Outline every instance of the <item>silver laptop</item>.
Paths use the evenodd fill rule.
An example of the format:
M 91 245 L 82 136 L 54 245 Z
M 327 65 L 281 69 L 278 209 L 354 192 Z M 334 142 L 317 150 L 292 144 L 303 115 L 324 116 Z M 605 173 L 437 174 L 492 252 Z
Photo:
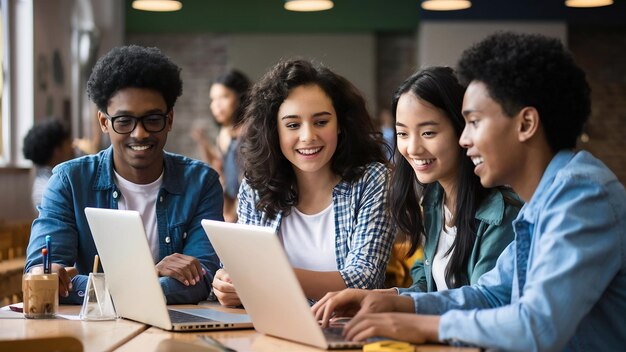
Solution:
M 282 245 L 277 235 L 271 228 L 206 220 L 202 220 L 202 224 L 213 246 L 233 281 L 239 296 L 248 314 L 252 319 L 255 329 L 262 333 L 325 349 L 346 348 L 357 348 L 363 344 L 344 340 L 341 335 L 342 327 L 333 327 L 323 330 L 312 314 L 307 300 L 283 249 Z
M 247 314 L 232 314 L 210 309 L 167 309 L 166 300 L 159 282 L 154 263 L 149 247 L 140 214 L 134 211 L 111 209 L 85 208 L 85 212 L 89 225 L 106 277 L 107 284 L 118 315 L 122 317 L 158 327 L 167 330 L 179 331 L 253 328 L 252 322 Z

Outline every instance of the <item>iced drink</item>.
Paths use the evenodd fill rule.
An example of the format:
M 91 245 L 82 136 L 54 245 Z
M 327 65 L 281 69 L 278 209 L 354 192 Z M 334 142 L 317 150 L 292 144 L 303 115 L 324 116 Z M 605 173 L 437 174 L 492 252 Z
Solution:
M 23 276 L 23 309 L 25 317 L 38 319 L 45 318 L 53 318 L 56 314 L 58 310 L 58 276 L 56 273 L 48 274 L 38 274 L 28 273 Z

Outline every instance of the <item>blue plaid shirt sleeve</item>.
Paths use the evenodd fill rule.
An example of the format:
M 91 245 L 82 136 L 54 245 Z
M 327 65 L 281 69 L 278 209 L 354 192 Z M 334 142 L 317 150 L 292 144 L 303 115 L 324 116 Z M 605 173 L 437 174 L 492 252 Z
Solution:
M 282 213 L 279 212 L 275 218 L 269 218 L 265 212 L 259 211 L 256 208 L 259 198 L 257 193 L 250 187 L 245 179 L 241 183 L 238 195 L 238 206 L 237 211 L 238 219 L 238 223 L 260 226 L 270 227 L 277 231 L 278 231 L 282 217 Z
M 237 209 L 238 223 L 247 224 L 255 224 L 259 221 L 257 219 L 259 213 L 255 210 L 254 193 L 250 186 L 247 184 L 246 180 L 243 180 L 240 186 L 238 197 L 238 205 Z
M 381 163 L 370 163 L 360 178 L 352 182 L 342 181 L 335 188 L 333 192 L 333 199 L 335 214 L 335 230 L 337 267 L 348 288 L 383 288 L 387 263 L 390 255 L 395 233 L 392 228 L 391 221 L 386 212 L 388 169 Z M 270 227 L 278 232 L 282 220 L 283 214 L 279 212 L 275 218 L 270 219 L 264 212 L 258 211 L 255 207 L 258 201 L 258 195 L 244 180 L 240 186 L 238 210 L 238 223 Z
M 361 178 L 355 181 L 344 190 L 339 184 L 333 197 L 336 204 L 337 255 L 339 271 L 348 288 L 355 288 L 373 289 L 383 287 L 386 269 L 395 235 L 391 221 L 386 211 L 388 170 L 385 166 L 379 163 L 373 163 L 368 165 Z

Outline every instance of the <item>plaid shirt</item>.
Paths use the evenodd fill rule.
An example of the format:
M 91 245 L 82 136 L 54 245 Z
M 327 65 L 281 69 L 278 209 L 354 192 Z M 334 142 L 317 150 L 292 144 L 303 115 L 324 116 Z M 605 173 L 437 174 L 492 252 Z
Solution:
M 371 163 L 366 168 L 362 176 L 353 182 L 341 181 L 333 190 L 332 196 L 335 216 L 335 250 L 338 270 L 349 288 L 360 288 L 371 289 L 383 287 L 386 268 L 394 238 L 394 233 L 391 222 L 385 211 L 387 196 L 386 186 L 388 175 L 388 169 L 381 163 Z M 273 219 L 268 218 L 267 214 L 256 209 L 258 194 L 243 180 L 239 193 L 238 218 L 240 223 L 271 227 L 278 233 L 283 217 L 282 211 Z

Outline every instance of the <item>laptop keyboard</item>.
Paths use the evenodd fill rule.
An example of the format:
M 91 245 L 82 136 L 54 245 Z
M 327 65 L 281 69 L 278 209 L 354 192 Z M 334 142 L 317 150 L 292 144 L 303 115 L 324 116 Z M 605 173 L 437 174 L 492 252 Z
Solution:
M 343 329 L 343 327 L 327 327 L 322 329 L 325 336 L 328 341 L 345 341 L 345 339 L 342 335 Z
M 331 349 L 347 349 L 360 348 L 365 343 L 361 342 L 348 341 L 342 336 L 343 328 L 344 327 L 341 326 L 337 327 L 331 327 L 323 328 L 322 330 L 328 344 Z
M 214 320 L 207 318 L 194 315 L 178 311 L 168 309 L 169 316 L 172 323 L 183 323 L 206 322 L 210 322 L 214 321 Z

